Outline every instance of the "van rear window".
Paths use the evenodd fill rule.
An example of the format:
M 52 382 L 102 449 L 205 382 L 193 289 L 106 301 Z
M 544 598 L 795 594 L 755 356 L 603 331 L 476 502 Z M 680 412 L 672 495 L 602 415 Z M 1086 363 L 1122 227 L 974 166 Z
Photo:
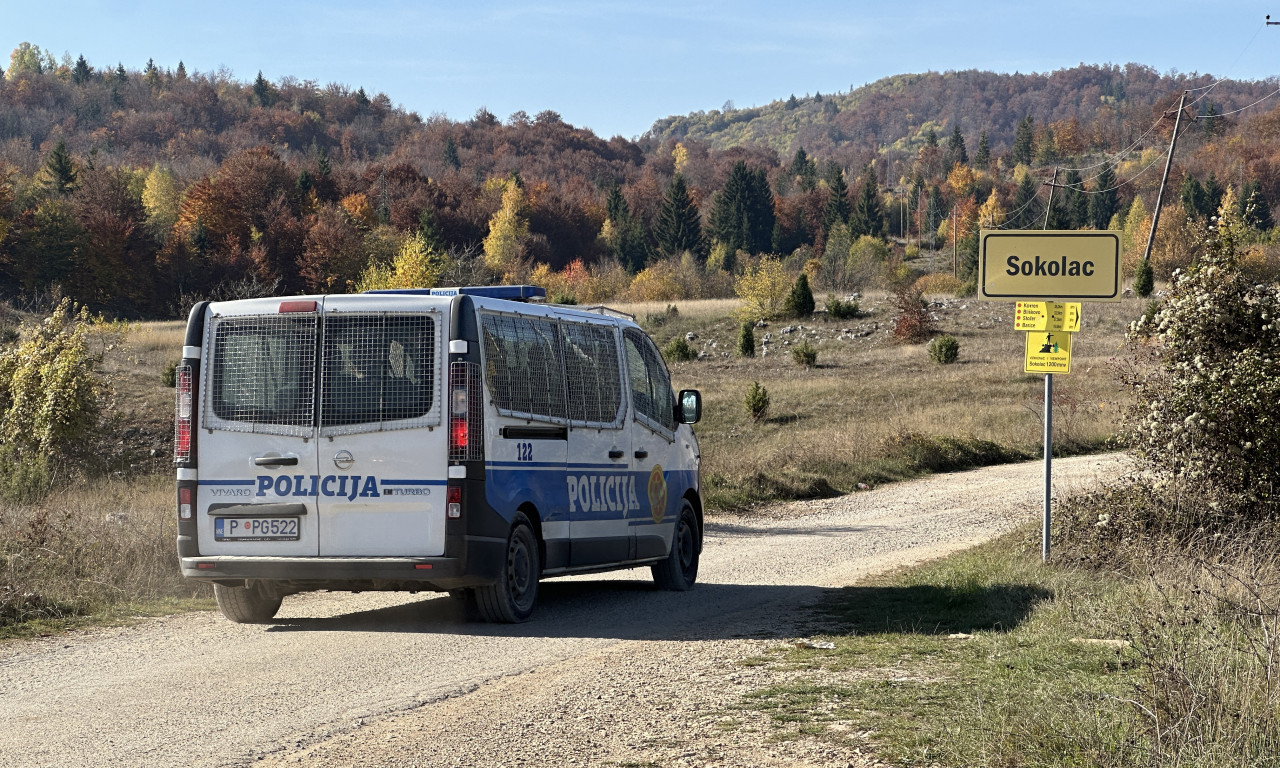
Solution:
M 210 374 L 210 403 L 214 415 L 227 423 L 224 428 L 285 434 L 307 434 L 313 427 L 314 361 L 317 317 L 309 314 L 218 318 L 213 327 L 213 364 Z
M 322 385 L 321 428 L 327 433 L 375 430 L 387 422 L 397 422 L 426 416 L 434 404 L 436 364 L 436 329 L 434 319 L 425 314 L 327 314 L 325 322 Z

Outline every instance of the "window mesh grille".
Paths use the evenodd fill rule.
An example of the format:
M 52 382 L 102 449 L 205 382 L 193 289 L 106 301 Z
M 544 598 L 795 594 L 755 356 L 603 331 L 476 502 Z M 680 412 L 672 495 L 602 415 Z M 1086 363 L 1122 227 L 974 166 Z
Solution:
M 317 314 L 288 314 L 214 318 L 208 333 L 213 349 L 213 365 L 208 368 L 209 392 L 205 423 L 208 427 L 223 430 L 306 436 L 313 432 L 314 365 Z
M 482 381 L 478 364 L 458 361 L 450 364 L 450 393 L 463 389 L 467 392 L 466 406 L 463 412 L 459 413 L 451 406 L 450 419 L 465 419 L 466 429 L 465 433 L 466 439 L 465 443 L 451 436 L 449 460 L 454 461 L 477 461 L 483 459 L 483 441 L 484 437 Z
M 671 433 L 675 430 L 674 410 L 674 398 L 668 373 L 660 355 L 651 340 L 640 331 L 627 327 L 624 331 L 625 344 L 633 402 L 638 415 L 653 425 Z
M 435 407 L 436 377 L 436 323 L 433 317 L 420 314 L 372 313 L 325 315 L 322 373 L 321 433 L 326 436 L 359 432 L 410 428 L 439 423 L 439 413 Z
M 547 318 L 493 313 L 483 313 L 482 318 L 485 373 L 495 405 L 501 414 L 545 421 L 562 422 L 566 420 L 566 400 L 562 365 L 554 322 Z
M 567 392 L 568 418 L 575 423 L 609 426 L 620 423 L 622 399 L 621 373 L 615 331 L 612 327 L 578 322 L 560 322 L 560 327 Z

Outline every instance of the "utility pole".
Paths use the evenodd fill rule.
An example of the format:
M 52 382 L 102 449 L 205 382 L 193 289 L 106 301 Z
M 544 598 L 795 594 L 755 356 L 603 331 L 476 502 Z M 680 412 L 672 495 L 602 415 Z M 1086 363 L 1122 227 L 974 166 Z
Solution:
M 1056 180 L 1058 175 L 1059 169 L 1055 167 L 1052 179 L 1049 185 L 1050 191 L 1048 201 L 1046 207 L 1044 224 L 1042 225 L 1042 229 L 1047 229 L 1048 222 L 1052 205 L 1054 190 L 1056 186 Z
M 953 252 L 953 277 L 958 277 L 958 267 L 957 234 L 957 210 L 953 205 L 952 218 Z
M 1149 262 L 1160 215 L 1162 200 L 1168 177 L 1179 129 L 1181 117 L 1188 91 L 1184 91 L 1181 96 L 1175 119 L 1175 123 L 1160 187 L 1158 193 L 1152 218 L 1152 223 L 1143 258 L 1144 262 Z

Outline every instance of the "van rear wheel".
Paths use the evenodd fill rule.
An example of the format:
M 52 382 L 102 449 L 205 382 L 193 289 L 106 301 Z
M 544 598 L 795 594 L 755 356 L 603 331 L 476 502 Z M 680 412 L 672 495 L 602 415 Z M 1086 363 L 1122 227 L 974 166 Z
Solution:
M 671 591 L 686 591 L 692 588 L 696 580 L 700 556 L 700 540 L 697 519 L 690 504 L 686 500 L 682 505 L 681 512 L 674 532 L 671 551 L 666 559 L 653 565 L 651 569 L 654 580 L 659 589 Z
M 277 595 L 260 581 L 250 581 L 248 587 L 234 587 L 214 584 L 215 599 L 221 611 L 226 618 L 235 623 L 262 623 L 270 621 L 277 613 L 282 604 L 283 597 Z
M 497 582 L 490 586 L 476 588 L 474 592 L 479 613 L 486 621 L 496 623 L 517 623 L 525 621 L 532 615 L 537 597 L 541 566 L 538 541 L 528 520 L 523 514 L 517 514 L 513 521 L 508 537 L 505 560 Z

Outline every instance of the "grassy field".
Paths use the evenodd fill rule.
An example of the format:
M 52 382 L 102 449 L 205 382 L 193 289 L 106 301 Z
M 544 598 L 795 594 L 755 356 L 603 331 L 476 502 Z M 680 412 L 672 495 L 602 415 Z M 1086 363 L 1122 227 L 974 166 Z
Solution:
M 945 366 L 930 360 L 925 344 L 896 345 L 891 335 L 894 313 L 888 296 L 874 293 L 860 299 L 863 316 L 853 320 L 827 320 L 821 312 L 807 321 L 778 321 L 754 330 L 758 356 L 766 333 L 770 336 L 767 354 L 748 359 L 735 355 L 739 324 L 731 316 L 738 302 L 730 300 L 678 303 L 676 316 L 668 316 L 667 305 L 620 305 L 616 307 L 635 316 L 662 347 L 673 338 L 696 334 L 691 346 L 706 355 L 700 360 L 671 363 L 675 386 L 699 388 L 705 397 L 704 421 L 696 427 L 704 455 L 703 472 L 710 507 L 725 510 L 779 498 L 799 498 L 854 490 L 858 483 L 874 484 L 927 472 L 1039 455 L 1042 444 L 1043 376 L 1023 373 L 1024 333 L 1013 330 L 1014 304 L 929 296 L 939 330 L 959 339 L 959 361 Z M 1107 363 L 1122 347 L 1124 329 L 1143 312 L 1142 301 L 1129 299 L 1116 304 L 1086 304 L 1082 331 L 1075 336 L 1071 374 L 1055 376 L 1055 447 L 1061 454 L 1097 449 L 1114 435 L 1122 400 Z M 742 402 L 752 381 L 758 381 L 770 392 L 771 410 L 762 421 L 753 420 Z M 809 370 L 794 363 L 789 352 L 802 338 L 818 349 L 817 365 Z
M 1039 563 L 1036 531 L 1028 528 L 963 554 L 835 591 L 816 616 L 811 643 L 830 642 L 830 649 L 781 645 L 743 663 L 771 668 L 778 683 L 746 695 L 737 708 L 769 713 L 777 738 L 814 737 L 866 749 L 898 766 L 1275 766 L 1280 760 L 1280 661 L 1277 657 L 1277 558 L 1248 541 L 1201 558 L 1171 553 L 1130 564 L 1138 576 Z

